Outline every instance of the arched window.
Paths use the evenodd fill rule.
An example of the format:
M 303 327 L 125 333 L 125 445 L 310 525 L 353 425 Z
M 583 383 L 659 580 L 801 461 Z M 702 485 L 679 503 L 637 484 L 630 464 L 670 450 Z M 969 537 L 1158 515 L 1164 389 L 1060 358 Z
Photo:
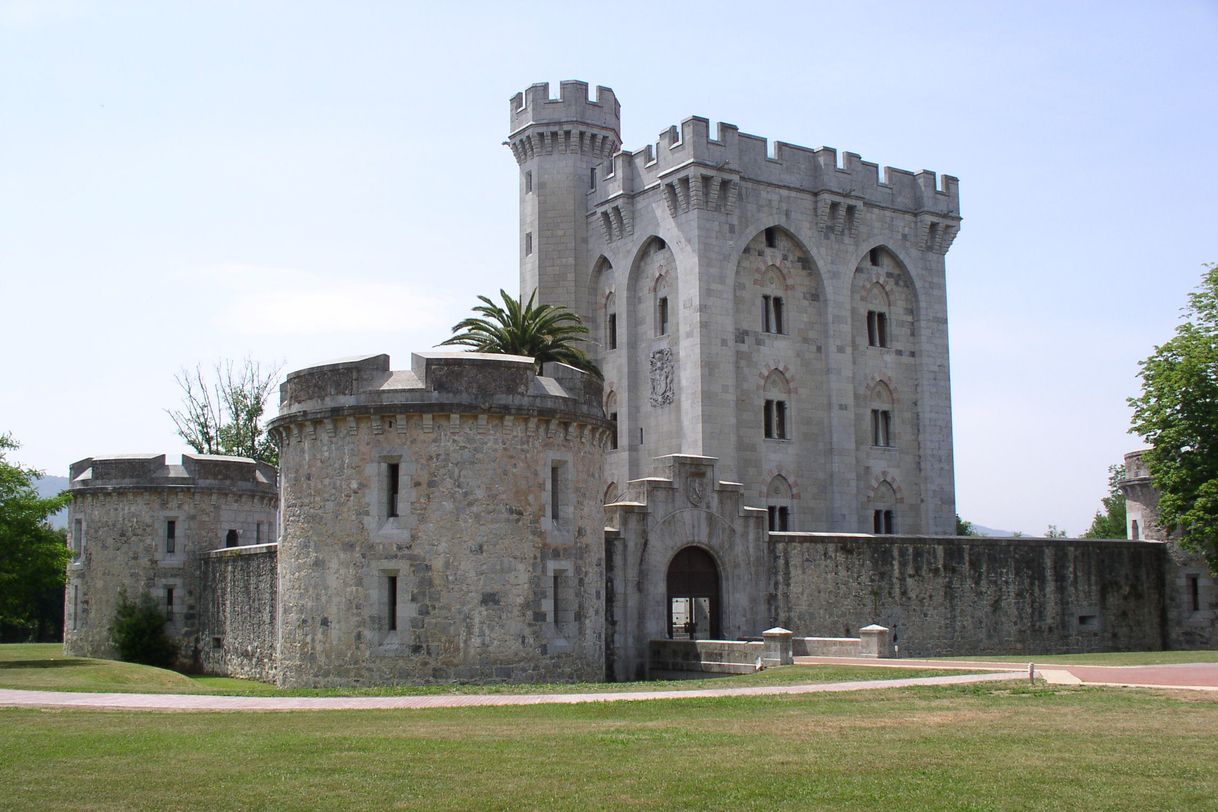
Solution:
M 605 491 L 603 504 L 608 505 L 618 501 L 619 497 L 618 487 L 615 482 L 610 482 Z
M 866 297 L 868 346 L 886 348 L 890 346 L 889 339 L 889 320 L 890 300 L 883 286 L 874 283 L 869 290 Z
M 767 377 L 763 388 L 764 396 L 763 427 L 764 437 L 768 439 L 784 440 L 789 438 L 789 414 L 788 401 L 790 389 L 787 380 L 781 372 L 774 370 Z
M 772 478 L 767 488 L 766 496 L 768 519 L 768 530 L 772 532 L 785 532 L 791 529 L 791 512 L 792 490 L 788 481 L 783 476 L 779 475 Z
M 771 265 L 765 272 L 762 278 L 762 333 L 786 334 L 787 330 L 786 323 L 785 298 L 786 280 L 780 269 Z
M 892 485 L 887 481 L 882 481 L 875 489 L 872 495 L 872 514 L 873 534 L 896 534 L 895 515 L 896 493 Z
M 1130 538 L 1133 540 L 1140 540 L 1140 532 L 1139 523 L 1137 519 L 1133 519 L 1131 523 L 1131 531 Z
M 870 395 L 871 445 L 875 447 L 890 447 L 894 446 L 893 427 L 893 398 L 890 388 L 881 380 L 873 386 Z

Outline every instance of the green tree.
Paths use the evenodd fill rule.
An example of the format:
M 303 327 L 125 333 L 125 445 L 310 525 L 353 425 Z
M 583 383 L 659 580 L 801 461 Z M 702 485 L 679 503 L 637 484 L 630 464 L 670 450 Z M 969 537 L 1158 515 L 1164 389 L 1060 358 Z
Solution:
M 176 655 L 175 647 L 166 634 L 164 628 L 167 620 L 155 599 L 149 593 L 143 593 L 137 601 L 130 601 L 125 590 L 120 590 L 117 606 L 110 630 L 111 641 L 121 660 L 164 668 L 172 667 Z
M 1143 457 L 1158 495 L 1159 525 L 1168 532 L 1178 533 L 1183 547 L 1205 554 L 1212 569 L 1218 571 L 1218 263 L 1207 265 L 1200 288 L 1189 295 L 1182 322 L 1171 339 L 1155 348 L 1153 353 L 1140 364 L 1141 394 L 1128 400 L 1133 409 L 1132 428 L 1150 447 Z
M 525 304 L 501 290 L 502 308 L 485 295 L 477 297 L 483 304 L 473 307 L 474 312 L 482 315 L 464 319 L 452 328 L 454 335 L 441 344 L 466 346 L 477 352 L 520 355 L 534 358 L 540 371 L 542 363 L 556 361 L 587 371 L 599 378 L 600 371 L 579 345 L 585 341 L 589 331 L 581 322 L 578 316 L 562 306 L 534 303 L 535 292 Z
M 957 513 L 955 517 L 956 527 L 956 536 L 976 536 L 978 535 L 971 521 L 963 520 Z
M 8 433 L 0 435 L 0 627 L 6 638 L 35 639 L 47 636 L 48 627 L 61 622 L 65 569 L 69 553 L 62 532 L 49 527 L 48 518 L 67 504 L 70 496 L 65 492 L 51 498 L 40 498 L 33 484 L 42 472 L 10 462 L 6 454 L 20 447 Z
M 211 375 L 207 377 L 199 365 L 192 372 L 184 369 L 175 377 L 183 393 L 182 407 L 177 410 L 166 410 L 175 424 L 179 436 L 197 453 L 230 455 L 251 458 L 274 465 L 278 464 L 278 450 L 264 430 L 264 418 L 267 402 L 275 387 L 281 367 L 277 366 L 265 372 L 258 362 L 247 359 L 238 367 L 231 360 L 216 364 Z
M 1089 528 L 1082 534 L 1082 538 L 1093 539 L 1121 539 L 1127 536 L 1125 498 L 1119 487 L 1125 476 L 1125 465 L 1111 465 L 1109 469 L 1109 494 L 1101 499 L 1102 509 L 1097 511 Z

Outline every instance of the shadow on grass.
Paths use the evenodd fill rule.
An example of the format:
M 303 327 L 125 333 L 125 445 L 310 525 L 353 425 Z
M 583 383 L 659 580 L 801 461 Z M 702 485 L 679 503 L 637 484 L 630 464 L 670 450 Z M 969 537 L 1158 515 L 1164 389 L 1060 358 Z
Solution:
M 86 666 L 91 664 L 86 660 L 80 659 L 62 659 L 60 660 L 24 660 L 6 661 L 0 662 L 0 669 L 39 668 L 47 669 Z

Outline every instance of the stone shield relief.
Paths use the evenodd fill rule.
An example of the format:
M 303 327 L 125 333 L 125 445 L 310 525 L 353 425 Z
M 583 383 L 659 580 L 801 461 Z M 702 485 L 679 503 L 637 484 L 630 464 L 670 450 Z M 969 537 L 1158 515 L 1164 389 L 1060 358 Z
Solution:
M 655 407 L 661 407 L 672 403 L 674 395 L 674 374 L 672 354 L 671 349 L 666 348 L 652 352 L 650 359 L 650 404 Z

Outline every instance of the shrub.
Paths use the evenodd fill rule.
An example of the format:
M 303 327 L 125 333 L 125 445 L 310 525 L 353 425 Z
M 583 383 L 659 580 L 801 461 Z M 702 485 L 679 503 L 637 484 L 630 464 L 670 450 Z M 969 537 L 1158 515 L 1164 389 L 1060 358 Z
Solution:
M 175 646 L 165 633 L 166 618 L 153 597 L 144 592 L 137 601 L 130 601 L 125 591 L 120 591 L 118 604 L 110 630 L 111 640 L 117 650 L 120 660 L 165 668 L 172 667 L 175 657 Z

